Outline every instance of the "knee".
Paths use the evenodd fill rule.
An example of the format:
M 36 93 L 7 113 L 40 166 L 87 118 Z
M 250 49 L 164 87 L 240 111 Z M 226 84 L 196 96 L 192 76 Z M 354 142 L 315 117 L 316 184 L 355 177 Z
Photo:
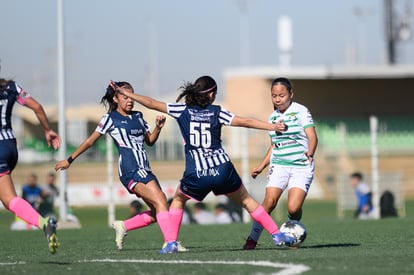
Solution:
M 303 210 L 302 209 L 300 205 L 288 205 L 288 212 L 290 215 L 294 215 L 299 213 Z
M 272 212 L 276 206 L 277 204 L 277 199 L 275 198 L 265 198 L 263 202 L 263 206 L 267 212 Z

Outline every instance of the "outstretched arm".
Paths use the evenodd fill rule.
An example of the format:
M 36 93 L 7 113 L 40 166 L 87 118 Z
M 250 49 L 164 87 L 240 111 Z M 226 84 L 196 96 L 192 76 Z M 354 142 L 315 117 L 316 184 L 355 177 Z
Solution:
M 145 136 L 145 141 L 147 145 L 152 146 L 157 140 L 161 131 L 165 124 L 166 118 L 165 116 L 157 116 L 156 119 L 156 124 L 155 129 L 151 132 L 147 132 L 147 134 Z
M 69 168 L 73 160 L 74 160 L 80 155 L 94 145 L 97 140 L 102 136 L 102 134 L 96 131 L 94 131 L 74 152 L 68 159 L 57 162 L 55 166 L 55 171 L 62 170 Z
M 115 91 L 121 93 L 121 94 L 126 96 L 141 104 L 147 108 L 159 111 L 165 113 L 167 113 L 167 105 L 165 102 L 159 101 L 150 97 L 138 94 L 132 93 L 122 87 L 117 86 L 112 80 L 110 84 Z
M 286 130 L 286 127 L 282 120 L 280 120 L 276 123 L 274 124 L 262 121 L 257 119 L 251 118 L 247 118 L 241 117 L 236 115 L 233 119 L 231 123 L 231 126 L 235 126 L 242 127 L 258 129 L 271 131 L 282 132 Z
M 34 112 L 42 127 L 44 131 L 46 140 L 49 147 L 52 146 L 56 150 L 60 147 L 61 141 L 61 140 L 57 133 L 51 129 L 50 128 L 48 119 L 46 114 L 41 104 L 31 97 L 26 100 L 24 107 L 25 106 L 29 108 Z

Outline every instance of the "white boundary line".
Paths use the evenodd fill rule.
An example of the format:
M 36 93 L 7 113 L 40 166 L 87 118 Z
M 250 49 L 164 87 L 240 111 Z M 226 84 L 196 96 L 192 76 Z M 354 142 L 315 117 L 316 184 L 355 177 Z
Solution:
M 152 260 L 144 259 L 142 260 L 138 259 L 94 259 L 90 260 L 79 261 L 81 262 L 107 262 L 138 263 L 146 263 L 169 264 L 205 264 L 228 265 L 246 265 L 268 267 L 272 267 L 277 268 L 282 270 L 274 273 L 270 273 L 270 275 L 291 275 L 300 274 L 310 270 L 310 267 L 300 264 L 287 264 L 265 261 L 211 261 L 189 260 Z
M 77 261 L 80 263 L 97 263 L 101 262 L 108 263 L 145 263 L 168 264 L 205 264 L 228 265 L 245 265 L 267 267 L 271 267 L 275 268 L 282 269 L 269 275 L 292 275 L 301 274 L 311 269 L 310 267 L 300 264 L 287 264 L 274 262 L 264 261 L 211 261 L 189 260 L 159 260 L 137 259 L 93 259 L 91 260 L 87 260 Z M 19 261 L 17 262 L 0 262 L 0 266 L 13 265 L 23 265 L 27 262 Z

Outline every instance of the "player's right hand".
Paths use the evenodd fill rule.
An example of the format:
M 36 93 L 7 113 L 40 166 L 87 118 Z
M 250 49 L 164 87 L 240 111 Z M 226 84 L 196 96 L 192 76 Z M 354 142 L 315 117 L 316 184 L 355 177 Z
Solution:
M 253 168 L 251 173 L 251 177 L 254 179 L 261 173 L 263 169 L 257 168 L 258 167 L 254 168 Z

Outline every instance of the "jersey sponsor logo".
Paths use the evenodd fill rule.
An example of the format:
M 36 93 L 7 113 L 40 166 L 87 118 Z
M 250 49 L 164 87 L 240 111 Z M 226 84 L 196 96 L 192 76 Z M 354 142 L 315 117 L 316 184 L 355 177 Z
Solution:
M 275 147 L 278 148 L 284 147 L 285 146 L 297 144 L 298 142 L 294 140 L 288 140 L 290 141 L 280 142 L 275 143 Z
M 143 131 L 142 129 L 131 129 L 131 135 L 140 135 L 144 132 Z
M 208 111 L 200 111 L 192 109 L 188 109 L 188 113 L 189 111 L 191 121 L 210 121 L 210 118 L 214 116 L 214 112 Z
M 218 155 L 218 152 L 210 149 L 205 149 L 207 150 L 203 152 L 203 157 L 206 158 L 210 158 L 214 157 Z
M 274 170 L 274 166 L 272 165 L 269 169 L 268 174 L 269 176 L 272 175 L 272 174 Z
M 219 170 L 215 168 L 212 168 L 208 169 L 196 170 L 197 176 L 199 178 L 203 177 L 204 176 L 212 176 L 214 177 L 220 175 L 219 171 L 217 171 Z

